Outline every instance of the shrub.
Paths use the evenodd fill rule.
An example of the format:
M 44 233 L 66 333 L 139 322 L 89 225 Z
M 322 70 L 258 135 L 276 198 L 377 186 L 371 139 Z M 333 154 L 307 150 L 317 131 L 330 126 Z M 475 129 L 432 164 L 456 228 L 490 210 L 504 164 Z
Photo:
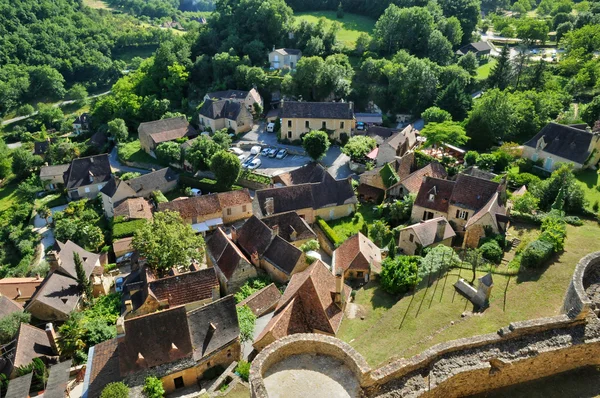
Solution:
M 316 240 L 314 239 L 307 241 L 307 242 L 300 246 L 300 250 L 301 250 L 306 253 L 306 252 L 311 251 L 318 251 L 320 247 L 319 244 L 320 243 Z
M 118 239 L 133 236 L 136 230 L 140 229 L 148 220 L 142 219 L 136 220 L 114 224 L 113 227 L 113 239 Z
M 235 293 L 234 297 L 237 303 L 242 301 L 254 293 L 262 289 L 271 283 L 271 280 L 265 277 L 258 277 L 254 278 L 249 278 L 240 288 L 237 293 Z
M 575 226 L 579 226 L 583 225 L 583 222 L 579 217 L 575 216 L 566 216 L 565 218 L 564 216 L 564 221 L 568 224 Z
M 380 275 L 381 285 L 384 290 L 391 294 L 401 294 L 405 293 L 419 282 L 418 270 L 421 262 L 421 258 L 417 256 L 400 256 L 393 258 L 389 257 L 384 260 L 382 266 L 382 270 Z
M 318 217 L 316 218 L 318 226 L 322 229 L 322 230 L 325 234 L 329 240 L 337 246 L 341 245 L 343 243 L 339 237 L 335 232 L 322 218 Z
M 541 230 L 543 231 L 539 239 L 546 242 L 552 244 L 554 252 L 561 252 L 564 248 L 564 242 L 566 238 L 566 224 L 562 216 L 555 214 L 555 212 L 552 212 L 543 219 Z
M 475 165 L 479 156 L 478 152 L 474 151 L 469 151 L 465 154 L 464 158 L 465 164 L 470 166 L 471 165 Z
M 157 190 L 158 191 L 153 191 L 151 195 L 155 202 L 155 203 L 159 204 L 160 203 L 164 203 L 168 202 L 168 200 L 161 191 Z
M 513 209 L 521 213 L 531 214 L 536 210 L 538 210 L 539 203 L 539 199 L 533 195 L 529 192 L 525 192 L 525 194 L 518 196 L 513 202 Z
M 250 363 L 244 360 L 240 360 L 235 370 L 243 380 L 247 382 L 249 377 L 250 365 L 251 367 Z
M 530 213 L 523 213 L 513 210 L 510 215 L 511 219 L 529 223 L 536 224 L 538 225 L 542 223 L 542 220 L 545 215 L 545 213 L 532 214 Z
M 253 337 L 255 325 L 256 317 L 248 306 L 244 306 L 240 307 L 236 307 L 238 317 L 240 332 L 240 341 L 243 343 L 247 341 L 251 341 Z
M 47 202 L 46 205 L 49 208 L 51 208 L 64 205 L 68 203 L 68 202 L 67 198 L 63 195 L 60 196 Z
M 503 251 L 499 244 L 494 240 L 490 240 L 482 245 L 479 249 L 483 257 L 488 260 L 497 264 L 502 260 Z
M 536 240 L 528 244 L 521 256 L 521 264 L 528 268 L 536 268 L 541 267 L 549 260 L 553 253 L 553 247 L 550 243 L 540 240 Z
M 164 396 L 165 392 L 162 382 L 155 376 L 150 376 L 145 379 L 143 390 L 145 395 L 149 398 L 160 398 Z
M 102 391 L 100 398 L 129 398 L 129 390 L 127 386 L 122 382 L 114 382 L 106 385 L 106 386 Z
M 361 224 L 364 222 L 364 218 L 360 212 L 356 212 L 353 217 L 352 219 L 352 223 L 356 225 Z

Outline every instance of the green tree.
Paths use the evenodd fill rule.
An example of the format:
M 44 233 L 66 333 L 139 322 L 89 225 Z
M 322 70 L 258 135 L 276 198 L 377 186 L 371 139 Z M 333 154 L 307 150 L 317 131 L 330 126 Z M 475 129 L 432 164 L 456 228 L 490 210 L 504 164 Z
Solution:
M 42 165 L 43 161 L 40 156 L 34 155 L 30 151 L 23 148 L 18 148 L 13 151 L 12 156 L 12 165 L 13 173 L 20 178 L 30 175 L 35 169 Z
M 39 207 L 37 211 L 37 214 L 46 221 L 47 224 L 49 219 L 52 215 L 52 213 L 50 209 L 47 205 L 44 204 Z
M 582 120 L 586 122 L 590 126 L 594 126 L 596 121 L 600 120 L 600 94 L 599 96 L 594 97 L 592 101 L 587 105 L 586 105 L 581 113 Z
M 37 105 L 38 113 L 36 117 L 41 121 L 44 126 L 48 128 L 52 126 L 54 122 L 63 119 L 64 115 L 62 111 L 59 107 L 48 104 L 38 103 Z
M 466 44 L 471 41 L 472 34 L 479 21 L 480 13 L 480 2 L 476 0 L 448 0 L 439 3 L 443 11 L 444 16 L 449 17 L 455 17 L 459 20 L 463 33 L 462 44 Z
M 148 266 L 160 276 L 165 276 L 173 266 L 187 266 L 194 260 L 202 260 L 204 256 L 204 239 L 194 231 L 189 224 L 183 221 L 178 213 L 169 211 L 155 213 L 153 219 L 145 224 L 135 232 L 132 242 L 132 247 L 142 256 L 146 258 Z
M 4 179 L 10 175 L 12 170 L 12 158 L 10 152 L 10 150 L 1 137 L 0 140 L 0 179 Z
M 15 337 L 20 327 L 21 323 L 30 323 L 31 319 L 31 314 L 27 312 L 15 312 L 0 318 L 0 345 L 4 345 L 10 343 Z
M 369 236 L 377 246 L 382 247 L 384 243 L 385 238 L 389 235 L 390 231 L 389 227 L 385 221 L 381 220 L 375 220 L 372 224 L 369 229 Z
M 143 390 L 146 397 L 151 398 L 161 398 L 165 395 L 165 391 L 162 383 L 160 379 L 155 376 L 150 376 L 145 379 Z
M 461 86 L 457 80 L 454 80 L 440 93 L 436 101 L 437 106 L 449 112 L 453 120 L 460 121 L 464 120 L 467 117 L 468 113 L 472 106 L 472 97 L 466 92 L 465 87 Z
M 463 35 L 463 31 L 459 20 L 456 17 L 452 16 L 446 19 L 442 22 L 438 22 L 438 26 L 440 26 L 440 29 L 444 35 L 450 42 L 453 47 L 457 46 L 461 43 Z
M 418 56 L 426 56 L 428 48 L 428 40 L 434 29 L 434 18 L 426 8 L 420 7 L 400 8 L 394 4 L 391 4 L 379 19 L 376 24 L 373 33 L 373 37 L 382 53 L 386 55 L 391 55 L 396 53 L 399 49 L 404 49 Z
M 107 384 L 104 388 L 101 393 L 100 398 L 129 398 L 129 388 L 122 382 L 114 382 Z
M 123 119 L 118 118 L 112 120 L 108 122 L 108 133 L 116 142 L 121 143 L 127 141 L 129 135 L 127 127 Z
M 155 149 L 155 153 L 158 159 L 163 162 L 170 164 L 179 164 L 181 161 L 181 152 L 182 152 L 180 144 L 174 141 L 160 143 Z
M 237 314 L 239 323 L 240 333 L 240 340 L 242 343 L 253 339 L 256 317 L 253 313 L 248 306 L 237 307 Z
M 487 80 L 487 85 L 492 88 L 498 88 L 503 90 L 509 86 L 511 82 L 513 75 L 513 67 L 510 58 L 510 50 L 508 46 L 504 46 L 498 59 L 497 63 L 493 66 L 489 76 Z
M 66 92 L 64 87 L 65 79 L 57 70 L 48 65 L 32 67 L 29 71 L 30 83 L 29 92 L 32 98 L 47 98 L 58 99 L 63 98 Z
M 465 70 L 472 76 L 477 76 L 477 69 L 479 66 L 479 62 L 476 57 L 474 53 L 470 52 L 459 58 L 458 65 Z
M 80 104 L 84 103 L 87 99 L 88 95 L 88 93 L 86 89 L 83 85 L 79 84 L 75 84 L 68 90 L 67 94 L 68 98 L 72 100 L 76 101 L 76 103 Z
M 539 205 L 539 199 L 533 195 L 529 192 L 526 193 L 517 197 L 513 201 L 513 210 L 523 213 L 531 214 L 538 209 Z
M 351 158 L 354 162 L 360 162 L 364 161 L 366 155 L 376 147 L 377 145 L 376 141 L 372 138 L 367 136 L 352 136 L 348 141 L 346 145 L 342 148 L 342 152 Z
M 418 270 L 421 260 L 421 258 L 417 256 L 397 256 L 395 257 L 389 257 L 384 260 L 382 264 L 382 270 L 380 276 L 381 286 L 388 293 L 397 295 L 405 293 L 418 284 L 420 280 L 418 274 Z
M 475 103 L 473 108 L 468 117 L 465 127 L 467 134 L 470 138 L 470 146 L 478 150 L 486 150 L 493 145 L 499 140 L 504 140 L 513 132 L 516 123 L 515 118 L 515 109 L 510 100 L 508 93 L 496 89 L 488 91 L 479 99 Z
M 425 125 L 432 122 L 437 123 L 441 123 L 452 120 L 452 117 L 449 112 L 440 108 L 436 106 L 427 108 L 420 116 L 424 119 Z
M 78 253 L 74 252 L 73 256 L 75 267 L 79 292 L 85 295 L 87 301 L 90 302 L 93 298 L 92 288 L 89 277 L 86 274 L 86 272 L 83 266 L 83 263 Z
M 303 137 L 302 144 L 303 148 L 312 159 L 316 161 L 320 159 L 325 155 L 329 148 L 330 144 L 329 139 L 327 133 L 320 131 L 311 131 Z
M 452 43 L 438 30 L 433 30 L 430 35 L 428 39 L 428 58 L 440 65 L 448 65 L 452 60 L 454 56 L 454 52 L 452 48 Z
M 219 145 L 219 147 L 223 150 L 228 150 L 230 147 L 232 143 L 232 138 L 230 137 L 227 129 L 223 129 L 215 132 L 213 136 L 212 135 L 212 140 Z
M 204 136 L 200 136 L 192 142 L 191 146 L 185 151 L 184 157 L 192 166 L 194 170 L 210 170 L 210 160 L 215 153 L 221 150 L 221 146 L 208 137 Z
M 18 116 L 27 116 L 32 114 L 35 110 L 32 105 L 28 104 L 24 104 L 18 108 L 17 113 Z
M 426 125 L 421 132 L 421 135 L 427 139 L 425 145 L 430 146 L 436 146 L 444 143 L 452 145 L 464 145 L 469 139 L 463 127 L 458 123 L 446 121 L 447 122 L 437 123 L 433 122 Z
M 82 350 L 86 348 L 86 345 L 84 341 L 85 330 L 83 326 L 84 316 L 82 312 L 72 312 L 66 322 L 61 325 L 58 330 L 59 334 L 58 345 L 62 356 L 67 357 L 72 357 L 76 351 Z
M 104 235 L 101 228 L 95 225 L 89 224 L 84 226 L 80 229 L 81 242 L 85 247 L 94 251 L 98 251 L 100 247 L 104 244 Z
M 231 188 L 235 183 L 239 177 L 241 170 L 241 164 L 239 159 L 235 154 L 222 150 L 213 155 L 210 161 L 211 166 L 211 170 L 215 175 L 217 182 L 226 188 Z
M 23 181 L 18 185 L 17 190 L 18 194 L 24 199 L 29 201 L 33 201 L 39 192 L 43 189 L 41 185 L 41 180 L 40 182 L 39 176 L 34 174 L 35 175 L 30 175 L 30 177 Z
M 549 28 L 545 20 L 530 18 L 525 18 L 518 21 L 516 29 L 517 37 L 522 40 L 527 44 L 537 42 L 535 41 L 540 41 L 543 46 L 548 37 Z

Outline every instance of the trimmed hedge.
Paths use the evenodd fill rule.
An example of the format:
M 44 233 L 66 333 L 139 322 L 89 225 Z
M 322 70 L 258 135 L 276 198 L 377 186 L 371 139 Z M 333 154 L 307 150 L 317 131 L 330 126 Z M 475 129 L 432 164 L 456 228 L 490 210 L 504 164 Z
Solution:
M 68 203 L 67 197 L 62 195 L 60 196 L 47 202 L 46 205 L 49 208 L 65 205 Z
M 179 179 L 180 183 L 190 187 L 200 189 L 203 193 L 226 192 L 236 190 L 240 190 L 243 188 L 234 184 L 231 189 L 222 186 L 215 180 L 210 179 L 206 178 L 199 179 L 188 175 L 182 174 Z
M 118 223 L 113 225 L 113 234 L 112 232 L 113 239 L 119 239 L 127 237 L 133 236 L 136 230 L 140 229 L 148 221 L 144 219 L 135 220 L 126 222 Z
M 317 216 L 316 219 L 317 223 L 321 229 L 325 234 L 327 237 L 336 247 L 342 244 L 343 242 L 336 233 L 322 218 Z
M 494 240 L 490 240 L 482 245 L 480 249 L 482 256 L 486 259 L 497 264 L 502 260 L 503 251 L 498 242 Z
M 552 244 L 541 240 L 537 240 L 530 243 L 525 249 L 521 257 L 521 264 L 526 267 L 531 268 L 535 268 L 542 267 L 550 258 L 554 252 Z

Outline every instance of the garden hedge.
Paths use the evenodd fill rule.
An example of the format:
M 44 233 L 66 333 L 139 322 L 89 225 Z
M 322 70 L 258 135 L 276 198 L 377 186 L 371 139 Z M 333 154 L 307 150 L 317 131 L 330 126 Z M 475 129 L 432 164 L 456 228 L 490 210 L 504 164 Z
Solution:
M 526 267 L 531 268 L 538 268 L 544 266 L 545 264 L 550 258 L 554 252 L 552 244 L 544 241 L 536 240 L 528 244 L 523 253 L 521 259 L 521 264 Z
M 325 234 L 327 237 L 336 247 L 342 244 L 343 242 L 331 227 L 320 217 L 316 217 L 317 224 L 318 224 L 321 229 Z
M 138 219 L 140 220 L 135 220 L 126 222 L 118 223 L 113 225 L 113 239 L 119 239 L 132 236 L 134 235 L 135 231 L 143 227 L 147 220 L 143 219 Z

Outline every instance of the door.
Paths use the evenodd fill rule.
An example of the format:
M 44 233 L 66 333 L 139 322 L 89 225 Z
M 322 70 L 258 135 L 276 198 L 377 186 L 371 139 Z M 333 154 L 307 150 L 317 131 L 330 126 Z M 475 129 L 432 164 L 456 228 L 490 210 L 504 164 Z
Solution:
M 179 389 L 184 387 L 184 381 L 182 376 L 181 376 L 174 379 L 174 383 L 175 389 Z

